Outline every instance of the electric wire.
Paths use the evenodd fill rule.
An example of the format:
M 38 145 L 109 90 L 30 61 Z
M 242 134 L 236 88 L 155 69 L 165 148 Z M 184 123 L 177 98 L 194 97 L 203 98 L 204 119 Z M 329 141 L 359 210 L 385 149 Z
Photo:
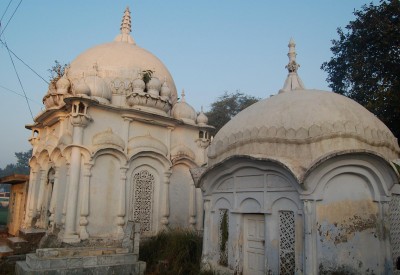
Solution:
M 22 0 L 20 0 L 20 1 L 13 13 L 9 19 L 6 25 L 3 29 L 0 34 L 0 38 L 1 36 L 4 32 L 11 20 L 15 14 L 17 10 L 22 2 Z
M 20 93 L 10 89 L 2 85 L 0 85 L 0 89 L 1 87 L 2 89 L 17 95 L 24 98 L 25 97 L 24 95 Z M 37 101 L 30 98 L 28 98 L 28 100 L 38 105 L 42 106 L 42 104 Z
M 12 51 L 4 41 L 0 38 L 0 44 L 1 42 L 12 55 L 13 55 L 28 68 L 35 74 L 40 78 L 46 83 L 48 84 L 50 83 L 46 80 L 44 78 L 25 62 Z
M 8 53 L 11 60 L 13 67 L 17 77 L 22 90 L 24 94 L 25 99 L 32 118 L 33 121 L 34 119 L 33 114 L 31 108 L 25 91 L 20 78 L 17 70 L 13 59 L 11 54 L 9 50 Z M 8 48 L 6 42 L 5 43 L 7 50 Z
M 10 0 L 6 8 L 6 9 L 3 14 L 0 20 L 0 25 L 2 21 L 10 5 L 13 0 Z

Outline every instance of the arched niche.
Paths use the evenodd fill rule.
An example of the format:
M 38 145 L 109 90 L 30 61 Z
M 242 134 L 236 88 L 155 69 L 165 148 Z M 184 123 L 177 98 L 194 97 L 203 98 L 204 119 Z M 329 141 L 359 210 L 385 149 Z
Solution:
M 396 174 L 386 160 L 376 155 L 364 153 L 349 153 L 327 158 L 311 168 L 306 174 L 307 176 L 304 181 L 305 189 L 302 199 L 312 201 L 314 206 L 309 209 L 309 218 L 307 222 L 314 224 L 317 230 L 312 233 L 311 241 L 315 254 L 315 268 L 319 268 L 320 272 L 332 273 L 336 272 L 355 271 L 362 273 L 369 272 L 380 274 L 390 272 L 391 265 L 385 264 L 390 260 L 389 223 L 387 219 L 389 212 L 390 189 L 393 185 Z
M 263 190 L 267 189 L 277 191 L 287 191 L 289 190 L 301 192 L 301 187 L 298 183 L 293 173 L 289 170 L 287 166 L 278 161 L 269 159 L 259 159 L 247 156 L 236 156 L 227 159 L 220 163 L 210 168 L 203 174 L 199 180 L 199 186 L 203 191 L 206 196 L 220 191 L 223 192 L 228 190 L 226 189 L 239 189 L 243 190 L 247 189 L 258 190 Z M 279 179 L 280 183 L 275 180 L 271 180 L 272 177 Z
M 153 235 L 161 229 L 161 221 L 163 217 L 169 217 L 169 196 L 167 197 L 171 163 L 164 157 L 153 152 L 141 152 L 131 157 L 128 163 L 127 177 L 126 182 L 126 219 L 132 219 L 141 220 L 146 222 L 146 226 L 142 226 L 141 230 L 143 235 Z M 140 209 L 143 214 L 140 218 L 135 213 L 139 214 Z M 147 210 L 142 204 L 148 204 Z M 141 191 L 143 195 L 138 197 Z M 141 203 L 134 203 L 139 200 Z
M 121 165 L 121 157 L 110 149 L 109 151 L 102 151 L 95 155 L 91 172 L 89 191 L 89 207 L 88 224 L 87 228 L 88 232 L 91 237 L 109 237 L 116 229 L 115 221 L 117 217 L 118 209 L 119 193 L 120 187 L 120 181 L 121 175 L 120 171 Z M 80 188 L 83 188 L 82 184 L 89 184 L 88 182 L 84 182 L 82 174 L 86 170 L 82 166 L 81 175 Z

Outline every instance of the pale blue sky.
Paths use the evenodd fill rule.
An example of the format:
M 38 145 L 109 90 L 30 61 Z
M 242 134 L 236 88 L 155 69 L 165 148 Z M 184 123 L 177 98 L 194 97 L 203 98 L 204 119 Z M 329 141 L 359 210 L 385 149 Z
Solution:
M 198 111 L 203 104 L 206 111 L 211 103 L 225 91 L 232 92 L 239 90 L 247 94 L 263 98 L 276 93 L 282 86 L 286 77 L 287 45 L 291 36 L 296 41 L 297 59 L 301 66 L 299 73 L 306 87 L 327 90 L 326 73 L 320 70 L 320 65 L 331 57 L 331 40 L 337 38 L 336 29 L 344 26 L 354 18 L 352 12 L 371 1 L 354 0 L 264 1 L 224 0 L 181 1 L 169 0 L 123 0 L 113 1 L 87 0 L 83 1 L 23 0 L 1 37 L 8 43 L 9 48 L 47 80 L 49 76 L 48 70 L 57 60 L 63 63 L 69 63 L 85 50 L 99 44 L 112 41 L 118 33 L 124 9 L 129 5 L 132 12 L 132 34 L 137 44 L 153 53 L 166 65 L 173 77 L 178 90 L 185 89 L 187 101 Z M 28 141 L 30 133 L 23 125 L 33 123 L 25 99 L 4 88 L 23 94 L 6 49 L 0 45 L 0 123 L 2 127 L 0 149 L 0 167 L 15 161 L 14 152 L 30 149 Z M 40 112 L 42 99 L 47 90 L 47 84 L 14 58 L 26 94 L 31 99 L 30 104 L 34 117 Z M 1 23 L 1 32 L 20 1 L 13 0 Z M 0 0 L 0 17 L 6 9 L 10 0 Z

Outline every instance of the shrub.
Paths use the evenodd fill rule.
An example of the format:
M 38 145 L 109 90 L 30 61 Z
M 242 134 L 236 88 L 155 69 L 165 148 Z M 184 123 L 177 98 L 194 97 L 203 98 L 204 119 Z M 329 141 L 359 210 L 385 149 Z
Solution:
M 159 274 L 172 274 L 176 275 L 183 274 L 213 274 L 213 272 L 200 272 L 200 265 L 202 249 L 202 237 L 195 231 L 184 229 L 173 229 L 175 230 L 163 231 L 154 236 L 142 241 L 140 247 L 140 254 L 139 259 L 147 263 L 146 274 L 150 274 L 154 275 Z

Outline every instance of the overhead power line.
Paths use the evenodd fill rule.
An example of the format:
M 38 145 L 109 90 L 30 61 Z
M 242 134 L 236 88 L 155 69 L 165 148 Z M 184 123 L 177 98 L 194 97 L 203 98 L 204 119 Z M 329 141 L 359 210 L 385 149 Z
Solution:
M 46 80 L 44 78 L 25 62 L 12 51 L 4 41 L 0 38 L 0 43 L 4 45 L 8 51 L 28 68 L 35 74 L 40 78 L 46 83 L 48 84 L 50 83 Z
M 25 99 L 32 118 L 33 121 L 34 119 L 33 114 L 31 108 L 25 91 L 20 78 L 14 62 L 11 54 L 9 50 L 8 51 L 8 53 L 10 58 L 15 72 L 17 77 L 22 90 L 24 94 Z M 5 43 L 7 50 L 8 48 L 6 43 Z
M 10 89 L 4 86 L 0 85 L 0 89 L 1 87 L 2 89 L 17 95 L 24 98 L 26 97 L 24 95 L 20 93 Z M 41 106 L 43 105 L 37 101 L 30 98 L 26 98 L 30 101 Z
M 0 38 L 1 36 L 7 27 L 14 15 L 18 9 L 20 5 L 22 2 L 22 0 L 20 0 L 20 1 L 17 6 L 13 13 L 9 19 L 7 23 L 3 29 L 0 34 Z M 8 10 L 8 7 L 7 8 Z M 4 14 L 3 15 L 4 17 Z
M 0 25 L 2 21 L 10 5 L 13 0 L 10 0 L 6 8 L 6 9 L 3 14 L 0 20 Z

